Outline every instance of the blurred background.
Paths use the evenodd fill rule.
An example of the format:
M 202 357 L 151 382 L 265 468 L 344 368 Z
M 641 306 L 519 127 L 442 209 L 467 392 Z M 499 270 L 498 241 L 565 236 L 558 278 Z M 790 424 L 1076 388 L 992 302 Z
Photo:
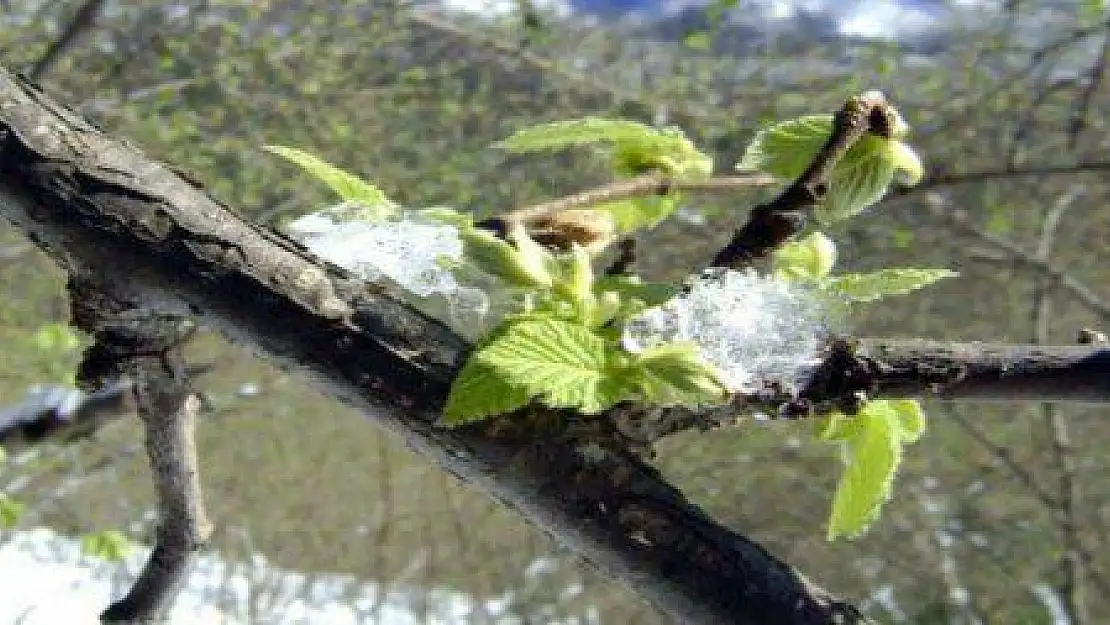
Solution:
M 148 1 L 0 0 L 0 66 L 32 76 L 60 101 L 182 171 L 251 218 L 274 225 L 332 202 L 323 187 L 259 148 L 269 143 L 300 147 L 367 177 L 404 205 L 456 205 L 487 215 L 603 182 L 605 168 L 586 154 L 520 158 L 491 149 L 489 144 L 526 125 L 593 114 L 682 126 L 729 171 L 760 124 L 801 114 L 831 112 L 848 96 L 873 87 L 886 91 L 908 120 L 942 206 L 930 208 L 925 189 L 896 194 L 830 233 L 840 243 L 840 271 L 896 265 L 951 267 L 962 277 L 873 307 L 852 321 L 859 336 L 913 336 L 968 341 L 1074 343 L 1078 329 L 1110 327 L 1109 250 L 1110 118 L 1110 13 L 1101 1 L 885 0 L 881 1 L 479 0 L 224 0 Z M 210 401 L 197 440 L 215 542 L 179 604 L 175 623 L 665 623 L 666 619 L 629 591 L 586 568 L 521 519 L 427 463 L 365 418 L 216 336 L 202 335 L 191 347 L 192 363 L 212 367 L 197 380 Z M 749 534 L 824 586 L 855 601 L 880 623 L 1110 623 L 1110 412 L 1098 407 L 927 403 L 930 431 L 909 451 L 891 503 L 865 538 L 828 544 L 823 524 L 840 467 L 835 448 L 815 443 L 807 423 L 769 423 L 673 437 L 659 446 L 657 462 L 668 476 L 723 523 Z M 156 518 L 139 425 L 124 400 L 78 397 L 67 390 L 85 338 L 68 334 L 64 275 L 5 223 L 0 228 L 0 410 L 6 456 L 0 469 L 0 623 L 86 623 L 133 579 L 145 553 L 139 545 L 151 543 Z M 708 260 L 759 197 L 698 198 L 686 211 L 641 237 L 638 272 L 656 279 L 677 279 Z M 30 427 L 27 421 L 74 422 L 89 427 Z

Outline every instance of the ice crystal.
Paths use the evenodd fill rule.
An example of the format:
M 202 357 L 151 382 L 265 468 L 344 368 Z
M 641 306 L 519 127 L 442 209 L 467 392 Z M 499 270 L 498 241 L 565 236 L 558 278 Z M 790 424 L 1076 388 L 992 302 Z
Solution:
M 656 344 L 675 341 L 692 341 L 698 345 L 706 361 L 718 369 L 724 382 L 735 393 L 752 393 L 762 390 L 766 383 L 777 383 L 788 389 L 794 388 L 803 381 L 817 361 L 819 353 L 829 333 L 831 318 L 829 309 L 820 297 L 798 284 L 754 273 L 728 270 L 709 274 L 694 281 L 687 292 L 658 307 L 646 311 L 628 324 L 623 337 L 624 346 L 631 351 L 639 351 Z
M 386 277 L 417 296 L 454 293 L 460 288 L 452 273 L 441 263 L 441 256 L 456 260 L 461 259 L 463 247 L 455 227 L 417 219 L 402 219 L 375 222 L 346 221 L 335 215 L 335 211 L 323 211 L 301 217 L 287 225 L 287 230 L 302 241 L 313 253 L 369 281 Z

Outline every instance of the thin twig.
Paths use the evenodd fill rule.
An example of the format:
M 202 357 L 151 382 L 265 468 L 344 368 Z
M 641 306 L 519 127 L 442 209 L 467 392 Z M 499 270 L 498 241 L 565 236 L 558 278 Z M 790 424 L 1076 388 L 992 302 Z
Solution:
M 899 187 L 892 191 L 891 196 L 896 197 L 906 196 L 943 187 L 992 181 L 1003 181 L 1018 178 L 1039 178 L 1052 176 L 1110 172 L 1110 161 L 1088 161 L 1071 165 L 1055 166 L 1038 166 L 1023 168 L 1012 168 L 954 173 L 937 173 L 926 178 L 916 185 Z
M 896 113 L 881 93 L 872 91 L 849 99 L 834 116 L 832 133 L 805 171 L 772 201 L 754 207 L 746 224 L 735 232 L 731 241 L 719 251 L 709 265 L 713 267 L 738 267 L 762 257 L 800 232 L 804 228 L 813 208 L 825 198 L 832 171 L 841 157 L 860 139 L 869 133 L 889 137 L 892 133 Z
M 1071 117 L 1068 130 L 1068 148 L 1073 151 L 1077 147 L 1080 136 L 1089 124 L 1087 120 L 1094 97 L 1102 85 L 1106 70 L 1106 66 L 1110 63 L 1110 31 L 1104 35 L 1099 57 L 1089 72 L 1088 81 L 1080 95 L 1078 104 Z
M 1081 495 L 1074 456 L 1067 424 L 1059 406 L 1051 403 L 1043 403 L 1042 411 L 1051 446 L 1052 455 L 1057 467 L 1059 492 L 1056 498 L 1058 505 L 1050 508 L 1056 517 L 1063 537 L 1064 548 L 1059 564 L 1061 575 L 1060 590 L 1065 599 L 1073 624 L 1080 625 L 1089 622 L 1086 598 L 1086 578 L 1082 554 L 1084 550 L 1079 534 L 1079 528 L 1076 518 L 1076 505 Z M 1035 258 L 1043 262 L 1049 262 L 1059 224 L 1065 212 L 1083 192 L 1084 187 L 1074 186 L 1069 192 L 1063 195 L 1045 212 Z M 1034 279 L 1033 303 L 1031 308 L 1032 340 L 1035 345 L 1048 342 L 1051 303 L 1048 297 L 1049 280 L 1037 275 Z
M 1041 259 L 1007 239 L 986 231 L 971 223 L 965 211 L 954 208 L 947 199 L 938 193 L 930 193 L 925 197 L 924 206 L 931 215 L 946 222 L 948 226 L 957 231 L 966 233 L 1006 253 L 1012 261 L 1032 268 L 1061 286 L 1093 312 L 1100 315 L 1104 324 L 1110 324 L 1110 303 L 1100 297 L 1090 288 L 1063 269 Z
M 712 193 L 729 193 L 773 184 L 776 180 L 767 174 L 753 173 L 739 175 L 721 176 L 700 180 L 690 180 L 676 179 L 656 174 L 648 174 L 629 179 L 614 182 L 557 199 L 516 209 L 495 218 L 505 222 L 525 224 L 554 216 L 571 209 L 580 209 L 616 201 L 649 196 L 662 196 L 677 192 Z

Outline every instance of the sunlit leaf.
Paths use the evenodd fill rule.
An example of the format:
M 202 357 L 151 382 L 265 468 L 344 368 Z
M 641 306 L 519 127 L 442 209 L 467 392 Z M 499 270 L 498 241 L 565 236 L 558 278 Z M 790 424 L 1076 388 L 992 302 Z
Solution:
M 0 529 L 7 529 L 12 527 L 17 523 L 25 508 L 25 504 L 13 499 L 8 494 L 0 493 Z
M 345 201 L 358 203 L 368 208 L 363 218 L 371 220 L 383 219 L 395 213 L 396 207 L 379 188 L 355 175 L 330 164 L 311 154 L 298 149 L 282 146 L 271 145 L 262 147 L 267 151 L 285 158 L 326 184 Z
M 827 535 L 829 541 L 841 536 L 850 538 L 859 536 L 867 530 L 877 517 L 882 505 L 891 497 L 893 481 L 902 458 L 903 445 L 916 439 L 908 436 L 907 423 L 903 420 L 910 410 L 904 406 L 896 408 L 886 401 L 877 400 L 866 403 L 856 415 L 842 417 L 844 424 L 852 424 L 836 431 L 833 439 L 840 442 L 844 468 L 834 494 Z
M 904 172 L 907 182 L 916 182 L 923 175 L 923 167 L 915 152 L 898 139 L 890 139 L 871 134 L 859 138 L 838 161 L 832 172 L 824 202 L 814 212 L 819 222 L 827 224 L 855 215 L 881 199 L 897 171 Z M 833 125 L 833 115 L 812 115 L 774 124 L 756 134 L 737 166 L 741 170 L 759 171 L 770 174 L 784 181 L 792 181 L 801 175 L 831 136 Z
M 87 556 L 96 557 L 104 560 L 118 562 L 124 560 L 131 546 L 130 542 L 122 532 L 112 530 L 108 530 L 82 536 L 80 545 L 82 554 Z
M 460 232 L 460 238 L 463 242 L 465 260 L 484 272 L 502 278 L 512 285 L 529 288 L 549 288 L 552 284 L 552 277 L 548 269 L 550 254 L 524 234 L 516 237 L 515 245 L 484 229 L 471 228 Z
M 618 233 L 628 233 L 641 228 L 652 228 L 672 214 L 679 208 L 680 198 L 676 193 L 660 196 L 653 196 L 623 200 L 601 204 L 593 208 L 597 210 L 608 212 L 613 217 L 615 228 Z
M 464 366 L 451 387 L 443 414 L 444 425 L 459 425 L 484 419 L 492 415 L 509 413 L 526 405 L 531 398 L 530 393 L 523 387 L 510 384 L 497 369 L 481 358 L 471 357 Z
M 929 268 L 887 268 L 875 272 L 863 274 L 845 274 L 826 278 L 821 284 L 823 289 L 849 301 L 858 302 L 874 301 L 889 296 L 902 295 L 923 288 L 943 279 L 957 277 L 958 273 L 949 269 Z
M 81 346 L 81 340 L 79 335 L 69 324 L 61 323 L 50 323 L 42 326 L 34 333 L 32 340 L 35 346 L 40 350 L 48 352 L 64 352 L 71 351 Z
M 701 152 L 678 128 L 656 128 L 634 121 L 588 117 L 577 120 L 552 122 L 521 130 L 495 145 L 511 152 L 520 153 L 561 150 L 579 146 L 608 146 L 616 173 L 624 177 L 637 175 L 655 170 L 678 177 L 707 177 L 712 171 L 712 157 Z
M 802 239 L 784 244 L 773 252 L 772 269 L 774 274 L 785 279 L 793 279 L 814 280 L 823 278 L 831 272 L 836 260 L 836 250 L 835 243 L 821 232 L 814 232 Z
M 650 348 L 636 355 L 633 368 L 644 401 L 652 405 L 683 406 L 694 407 L 717 404 L 728 398 L 728 391 L 713 368 L 705 363 L 697 347 L 687 343 L 676 343 Z
M 595 414 L 610 407 L 631 392 L 619 374 L 621 369 L 613 359 L 615 354 L 606 342 L 583 325 L 554 318 L 536 318 L 512 322 L 487 344 L 472 354 L 451 392 L 444 420 L 455 423 L 477 419 L 514 408 L 533 398 L 551 407 L 572 408 L 584 414 Z M 496 383 L 478 380 L 485 373 L 500 380 Z

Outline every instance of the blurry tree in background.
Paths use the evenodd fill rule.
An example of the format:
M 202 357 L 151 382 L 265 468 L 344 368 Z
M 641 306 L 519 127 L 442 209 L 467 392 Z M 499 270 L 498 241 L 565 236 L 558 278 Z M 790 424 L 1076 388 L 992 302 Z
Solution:
M 605 169 L 583 154 L 521 159 L 488 148 L 491 143 L 528 124 L 598 114 L 680 125 L 730 169 L 755 130 L 767 120 L 835 109 L 845 96 L 873 86 L 888 92 L 906 116 L 931 173 L 923 186 L 894 195 L 837 234 L 850 269 L 887 265 L 952 266 L 964 277 L 881 307 L 854 321 L 857 334 L 1070 344 L 1081 327 L 1106 328 L 1110 319 L 1106 265 L 1110 98 L 1104 71 L 1110 55 L 1110 18 L 1098 3 L 1011 2 L 954 11 L 942 30 L 896 43 L 827 36 L 809 15 L 772 29 L 744 2 L 731 19 L 709 19 L 693 9 L 665 19 L 592 22 L 524 2 L 505 14 L 447 12 L 429 2 L 186 0 L 175 2 L 0 1 L 0 64 L 34 74 L 53 95 L 160 160 L 174 163 L 226 202 L 267 223 L 279 223 L 330 201 L 316 184 L 258 149 L 266 144 L 297 145 L 372 179 L 403 205 L 458 205 L 484 215 L 591 186 Z M 838 468 L 832 450 L 801 442 L 811 434 L 806 423 L 777 423 L 674 437 L 657 450 L 663 471 L 719 520 L 745 531 L 837 593 L 855 599 L 880 621 L 926 623 L 1097 623 L 1110 621 L 1110 460 L 1105 409 L 1022 405 L 935 405 L 928 434 L 909 454 L 895 496 L 878 525 L 863 539 L 827 545 L 821 525 Z M 349 574 L 402 588 L 443 586 L 481 598 L 510 597 L 511 610 L 535 623 L 591 613 L 608 623 L 662 623 L 651 607 L 578 566 L 534 529 L 426 463 L 334 401 L 208 336 L 193 345 L 192 359 L 217 365 L 201 383 L 215 409 L 201 423 L 199 444 L 218 550 L 233 561 L 259 553 L 288 569 Z M 0 478 L 28 506 L 19 523 L 75 534 L 126 527 L 135 541 L 149 542 L 151 492 L 135 424 L 126 418 L 103 428 L 93 440 L 11 453 Z M 0 397 L 15 404 L 31 384 L 59 382 L 57 350 L 40 350 L 29 337 L 66 317 L 61 275 L 15 233 L 4 230 L 0 246 Z M 707 201 L 642 237 L 639 272 L 673 280 L 717 250 L 755 197 Z M 1071 621 L 1051 620 L 1056 598 Z

